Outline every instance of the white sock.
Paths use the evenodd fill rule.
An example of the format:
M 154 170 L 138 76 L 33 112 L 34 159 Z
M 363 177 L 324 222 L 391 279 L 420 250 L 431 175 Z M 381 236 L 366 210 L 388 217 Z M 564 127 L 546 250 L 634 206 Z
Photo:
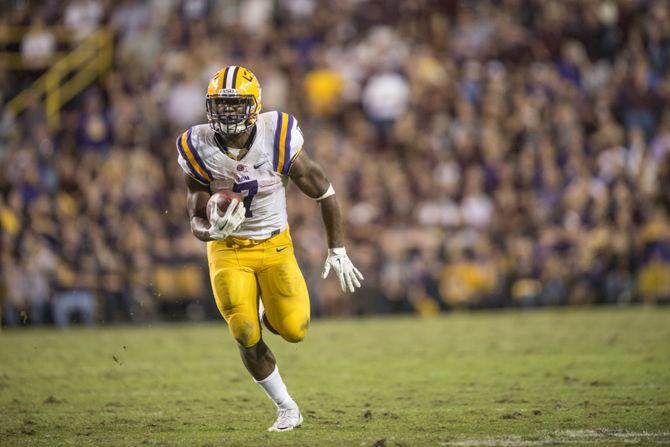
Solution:
M 270 399 L 275 403 L 277 407 L 285 409 L 290 408 L 295 408 L 297 405 L 289 394 L 285 385 L 283 382 L 278 370 L 276 365 L 274 370 L 267 378 L 260 380 L 253 380 L 262 387 Z

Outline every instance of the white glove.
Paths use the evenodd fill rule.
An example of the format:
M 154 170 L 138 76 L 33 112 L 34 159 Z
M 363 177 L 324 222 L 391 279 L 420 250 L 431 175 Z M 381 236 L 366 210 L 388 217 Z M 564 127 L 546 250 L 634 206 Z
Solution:
M 331 269 L 331 266 L 337 275 L 343 292 L 349 290 L 352 294 L 355 290 L 355 288 L 361 288 L 361 282 L 364 278 L 360 271 L 355 267 L 347 255 L 344 247 L 340 247 L 336 248 L 328 249 L 328 256 L 326 260 L 322 274 L 322 278 L 326 279 Z
M 210 213 L 210 224 L 209 235 L 212 240 L 222 240 L 228 237 L 232 233 L 237 230 L 244 220 L 246 211 L 243 203 L 236 199 L 232 199 L 225 212 L 221 215 L 218 206 L 214 206 Z

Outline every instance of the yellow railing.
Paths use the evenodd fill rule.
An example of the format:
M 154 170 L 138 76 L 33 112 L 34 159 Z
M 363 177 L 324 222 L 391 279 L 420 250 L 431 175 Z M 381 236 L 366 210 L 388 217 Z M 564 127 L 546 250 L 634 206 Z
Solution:
M 109 69 L 112 63 L 113 43 L 112 33 L 106 29 L 101 29 L 89 37 L 69 53 L 60 59 L 29 87 L 24 90 L 7 103 L 6 110 L 15 117 L 36 101 L 43 101 L 49 127 L 54 130 L 60 128 L 60 111 L 65 104 L 97 78 L 102 77 Z

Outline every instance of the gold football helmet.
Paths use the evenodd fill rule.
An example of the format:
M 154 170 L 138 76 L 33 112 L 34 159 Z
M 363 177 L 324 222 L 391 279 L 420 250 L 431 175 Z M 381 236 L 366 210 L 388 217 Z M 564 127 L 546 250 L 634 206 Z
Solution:
M 210 125 L 214 131 L 224 136 L 238 134 L 253 126 L 257 119 L 261 109 L 261 87 L 255 75 L 249 70 L 240 66 L 227 66 L 218 71 L 211 80 L 207 90 L 206 101 L 207 117 Z

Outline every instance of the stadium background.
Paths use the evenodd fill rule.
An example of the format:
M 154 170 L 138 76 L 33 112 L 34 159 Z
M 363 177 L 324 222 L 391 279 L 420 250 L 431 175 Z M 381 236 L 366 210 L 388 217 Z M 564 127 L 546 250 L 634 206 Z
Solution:
M 204 93 L 209 77 L 222 65 L 244 65 L 256 73 L 263 88 L 263 111 L 282 109 L 296 116 L 306 137 L 305 149 L 327 169 L 345 212 L 349 254 L 366 276 L 366 286 L 354 296 L 342 294 L 334 280 L 319 280 L 326 247 L 318 207 L 292 187 L 288 192 L 289 219 L 297 254 L 309 286 L 315 316 L 400 312 L 432 313 L 455 307 L 495 307 L 668 301 L 670 295 L 670 6 L 666 1 L 367 1 L 363 0 L 119 1 L 74 0 L 37 2 L 9 1 L 0 2 L 0 102 L 4 110 L 0 127 L 0 295 L 4 325 L 67 323 L 74 312 L 83 323 L 219 318 L 210 297 L 203 244 L 191 236 L 185 212 L 185 188 L 176 159 L 175 136 L 204 118 Z M 18 117 L 5 105 L 64 55 L 103 29 L 113 33 L 111 68 L 62 108 L 58 127 L 50 124 L 40 98 L 29 98 Z

